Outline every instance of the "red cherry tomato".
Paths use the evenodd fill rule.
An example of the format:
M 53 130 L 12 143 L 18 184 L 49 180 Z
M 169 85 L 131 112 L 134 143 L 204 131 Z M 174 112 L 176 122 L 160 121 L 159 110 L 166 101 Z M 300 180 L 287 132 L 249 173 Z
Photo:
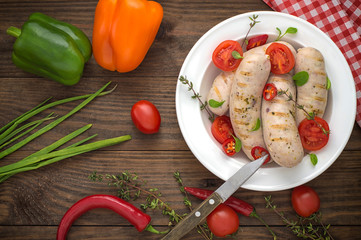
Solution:
M 263 35 L 256 36 L 249 39 L 248 42 L 246 49 L 247 51 L 255 47 L 257 47 L 263 45 L 267 42 L 268 36 L 267 34 L 263 34 Z
M 314 120 L 306 119 L 308 118 L 305 119 L 300 123 L 298 128 L 302 144 L 305 149 L 310 151 L 314 151 L 319 150 L 325 146 L 328 142 L 329 136 L 329 127 L 326 121 L 323 119 L 316 116 Z M 323 128 L 326 132 L 326 133 L 321 129 Z
M 214 51 L 212 56 L 212 60 L 216 67 L 217 67 L 224 71 L 232 71 L 236 69 L 239 65 L 242 59 L 235 59 L 232 55 L 232 51 L 237 51 L 243 57 L 243 53 L 241 45 L 236 41 L 230 40 L 226 40 L 219 44 L 215 50 Z
M 233 209 L 228 206 L 224 204 L 221 204 L 211 213 L 207 216 L 207 223 L 209 227 L 209 228 L 214 235 L 218 237 L 224 237 L 231 234 L 235 233 L 238 229 L 239 225 L 239 219 L 237 214 Z
M 270 160 L 270 155 L 268 151 L 265 148 L 258 146 L 254 147 L 253 147 L 251 151 L 251 154 L 254 159 L 255 160 L 259 158 L 268 154 L 268 156 L 264 163 L 262 164 L 265 164 L 269 162 Z
M 264 88 L 263 93 L 263 97 L 266 101 L 270 101 L 271 100 L 275 97 L 277 96 L 277 89 L 275 85 L 271 83 L 267 83 Z
M 320 206 L 320 200 L 318 194 L 310 187 L 303 185 L 293 189 L 291 197 L 292 205 L 297 214 L 303 217 L 308 217 L 319 210 Z
M 271 72 L 275 74 L 284 74 L 290 72 L 293 68 L 295 64 L 295 60 L 294 56 L 291 51 L 286 45 L 279 43 L 273 43 L 266 49 L 266 54 L 270 56 L 271 66 Z
M 150 102 L 146 100 L 141 100 L 136 103 L 133 106 L 131 110 L 131 117 L 133 122 L 138 129 L 142 132 L 146 134 L 151 134 L 156 133 L 158 132 L 160 127 L 161 119 L 158 109 Z
M 222 147 L 223 151 L 229 156 L 233 156 L 236 152 L 235 145 L 236 147 L 236 144 L 234 138 L 232 137 L 233 138 L 229 138 L 223 142 Z
M 231 123 L 230 119 L 228 116 L 222 115 L 224 116 L 218 116 L 214 121 L 212 124 L 211 129 L 212 134 L 217 141 L 222 144 L 228 139 L 231 138 L 234 133 Z

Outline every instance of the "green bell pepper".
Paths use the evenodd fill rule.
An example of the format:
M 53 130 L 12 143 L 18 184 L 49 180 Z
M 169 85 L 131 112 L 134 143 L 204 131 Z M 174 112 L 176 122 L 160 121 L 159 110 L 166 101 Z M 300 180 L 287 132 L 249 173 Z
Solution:
M 10 27 L 6 30 L 8 34 L 17 38 L 13 46 L 12 59 L 16 66 L 28 72 L 47 78 L 54 80 L 65 85 L 73 85 L 77 83 L 82 75 L 85 63 L 88 61 L 92 54 L 91 43 L 85 34 L 78 28 L 70 24 L 63 22 L 57 20 L 41 13 L 33 13 L 23 25 L 21 29 L 14 27 Z

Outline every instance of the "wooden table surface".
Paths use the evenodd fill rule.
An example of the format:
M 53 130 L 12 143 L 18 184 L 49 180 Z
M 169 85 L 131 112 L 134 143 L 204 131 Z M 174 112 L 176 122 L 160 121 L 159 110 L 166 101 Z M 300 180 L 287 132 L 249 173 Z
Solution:
M 69 207 L 83 197 L 94 194 L 117 194 L 117 188 L 90 181 L 87 177 L 94 171 L 104 174 L 118 174 L 127 170 L 136 173 L 148 182 L 149 187 L 158 188 L 164 200 L 180 215 L 189 211 L 182 203 L 183 197 L 173 176 L 174 171 L 180 172 L 185 185 L 215 190 L 223 182 L 200 164 L 186 145 L 178 125 L 175 106 L 175 93 L 178 74 L 185 58 L 192 47 L 200 37 L 216 24 L 230 17 L 246 12 L 258 10 L 272 11 L 262 0 L 197 1 L 189 0 L 174 0 L 160 1 L 164 9 L 164 17 L 156 38 L 142 64 L 134 71 L 127 73 L 110 72 L 101 68 L 92 57 L 85 67 L 83 77 L 77 85 L 69 87 L 27 73 L 15 67 L 11 59 L 11 54 L 14 38 L 6 35 L 6 29 L 10 26 L 20 27 L 32 12 L 41 12 L 63 21 L 76 25 L 91 39 L 94 14 L 97 0 L 60 1 L 0 0 L 0 122 L 1 126 L 51 96 L 55 100 L 94 92 L 110 80 L 118 87 L 109 95 L 97 98 L 86 107 L 50 131 L 14 153 L 1 160 L 1 166 L 12 163 L 49 144 L 88 123 L 94 124 L 84 135 L 89 136 L 98 132 L 97 140 L 130 134 L 133 140 L 121 144 L 73 157 L 33 171 L 17 174 L 0 185 L 0 239 L 55 239 L 58 224 Z M 335 239 L 361 239 L 361 128 L 355 125 L 349 142 L 335 163 L 321 175 L 307 184 L 319 193 L 324 223 L 331 224 L 330 231 Z M 95 209 L 76 220 L 69 233 L 69 239 L 161 239 L 156 235 L 146 232 L 140 233 L 124 219 L 109 210 Z M 273 211 L 265 207 L 264 197 L 271 194 L 278 209 L 291 218 L 296 217 L 290 202 L 291 190 L 271 192 L 261 192 L 239 189 L 234 195 L 254 205 L 259 213 L 272 228 L 280 239 L 297 239 Z M 131 105 L 142 99 L 150 100 L 158 107 L 162 118 L 160 131 L 153 135 L 142 134 L 133 125 L 130 114 Z M 266 228 L 256 219 L 240 216 L 240 229 L 236 239 L 273 239 Z M 162 215 L 160 211 L 148 211 L 154 227 L 165 230 L 169 219 Z M 61 117 L 78 104 L 74 102 L 50 109 Z M 202 239 L 195 229 L 183 239 Z M 191 198 L 196 206 L 201 201 Z M 142 200 L 133 203 L 138 207 Z M 249 26 L 243 26 L 245 32 Z

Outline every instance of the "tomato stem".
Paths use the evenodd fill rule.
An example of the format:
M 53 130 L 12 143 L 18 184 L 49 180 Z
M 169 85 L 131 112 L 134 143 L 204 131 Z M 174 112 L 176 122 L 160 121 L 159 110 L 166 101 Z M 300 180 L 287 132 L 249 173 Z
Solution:
M 149 225 L 144 229 L 152 233 L 157 234 L 166 234 L 171 230 L 169 229 L 165 231 L 159 231 L 155 229 L 152 225 Z

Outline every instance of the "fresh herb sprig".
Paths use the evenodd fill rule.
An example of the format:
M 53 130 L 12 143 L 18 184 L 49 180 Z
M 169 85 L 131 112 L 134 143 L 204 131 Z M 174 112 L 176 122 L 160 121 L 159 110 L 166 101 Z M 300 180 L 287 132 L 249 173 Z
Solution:
M 247 38 L 252 28 L 258 23 L 260 23 L 260 21 L 257 21 L 258 15 L 252 15 L 254 16 L 248 18 L 251 20 L 251 21 L 249 25 L 250 26 L 246 34 L 245 38 L 242 43 L 241 46 L 242 46 L 242 48 L 245 43 L 248 44 L 248 42 Z
M 209 116 L 209 119 L 213 122 L 215 117 L 213 113 L 209 110 L 207 101 L 203 102 L 201 99 L 201 95 L 194 90 L 193 83 L 187 79 L 188 78 L 184 76 L 180 76 L 179 79 L 179 81 L 183 84 L 188 86 L 188 91 L 192 91 L 193 93 L 192 99 L 197 99 L 200 103 L 201 104 L 200 109 L 202 110 L 206 110 Z
M 278 211 L 277 206 L 274 204 L 271 196 L 266 196 L 265 198 L 266 204 L 266 208 L 272 209 L 292 231 L 296 236 L 304 239 L 321 240 L 333 240 L 333 238 L 329 232 L 330 225 L 325 226 L 321 220 L 321 214 L 320 212 L 312 214 L 309 218 L 298 217 L 298 221 L 291 220 L 287 218 L 283 212 Z M 320 224 L 321 227 L 319 227 L 315 224 Z
M 276 27 L 276 29 L 278 32 L 279 33 L 277 39 L 274 41 L 278 41 L 287 34 L 296 34 L 297 32 L 297 28 L 291 27 L 290 27 L 285 31 L 286 32 L 282 34 L 282 30 L 281 32 L 280 28 Z
M 184 189 L 185 185 L 184 187 L 183 181 L 180 175 L 179 171 L 175 171 L 177 172 L 174 172 L 174 177 L 179 185 L 179 189 L 180 191 L 184 196 L 183 202 L 185 206 L 189 208 L 190 212 L 191 211 L 193 210 L 191 201 L 189 199 L 189 195 Z M 202 224 L 204 225 L 198 225 L 197 228 L 198 233 L 202 235 L 203 238 L 209 240 L 213 239 L 213 235 L 209 229 L 207 223 Z
M 161 199 L 162 194 L 160 192 L 157 188 L 151 188 L 147 187 L 147 182 L 143 180 L 138 177 L 137 173 L 125 171 L 120 174 L 116 175 L 107 174 L 103 175 L 96 172 L 94 172 L 89 176 L 89 180 L 101 182 L 107 181 L 108 186 L 112 186 L 118 188 L 118 197 L 119 197 L 127 201 L 133 200 L 134 201 L 143 196 L 145 197 L 145 203 L 139 205 L 143 210 L 150 209 L 158 209 L 162 211 L 162 214 L 169 217 L 169 224 L 172 225 L 178 223 L 186 215 L 180 215 L 175 212 L 169 205 L 169 204 Z
M 314 121 L 317 125 L 323 132 L 324 134 L 329 135 L 330 133 L 330 131 L 328 131 L 319 123 L 315 120 L 315 114 L 314 112 L 310 113 L 308 113 L 305 109 L 303 105 L 298 104 L 291 93 L 288 93 L 288 90 L 277 89 L 277 93 L 279 96 L 284 95 L 286 96 L 288 101 L 290 101 L 294 102 L 297 108 L 302 110 L 303 111 L 304 111 L 307 116 L 307 118 Z

